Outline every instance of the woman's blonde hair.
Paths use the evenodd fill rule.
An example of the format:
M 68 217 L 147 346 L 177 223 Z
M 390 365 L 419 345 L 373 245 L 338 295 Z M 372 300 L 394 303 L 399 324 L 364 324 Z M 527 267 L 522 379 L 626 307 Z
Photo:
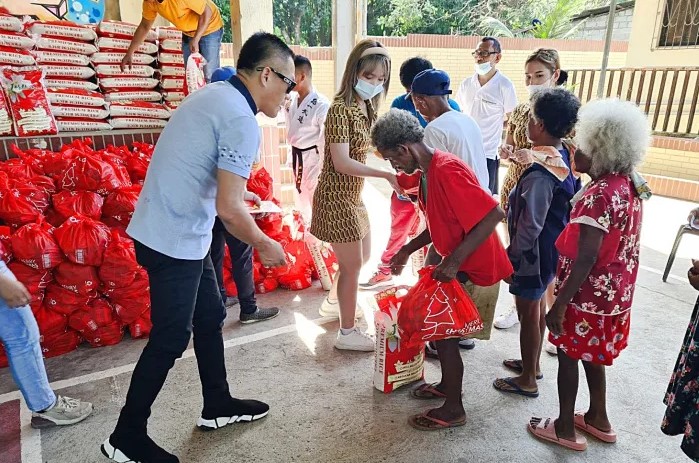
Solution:
M 530 63 L 536 61 L 542 64 L 551 71 L 552 75 L 556 71 L 561 69 L 560 59 L 558 51 L 554 49 L 540 48 L 534 52 L 526 59 L 525 65 Z
M 339 91 L 336 96 L 342 97 L 348 107 L 350 106 L 355 96 L 354 88 L 357 83 L 359 75 L 364 71 L 368 69 L 374 69 L 382 65 L 385 76 L 384 85 L 384 91 L 370 101 L 376 111 L 389 90 L 391 63 L 390 58 L 382 44 L 376 40 L 366 39 L 359 42 L 354 48 L 348 58 Z M 379 47 L 382 48 L 377 53 L 365 54 L 368 50 Z

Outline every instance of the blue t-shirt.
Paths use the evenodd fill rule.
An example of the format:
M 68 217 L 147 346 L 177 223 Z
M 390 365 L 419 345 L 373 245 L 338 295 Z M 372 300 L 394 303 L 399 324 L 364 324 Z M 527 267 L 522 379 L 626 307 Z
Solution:
M 209 84 L 187 97 L 173 115 L 159 137 L 136 208 L 127 232 L 134 239 L 156 251 L 176 259 L 195 260 L 203 259 L 209 251 L 216 212 L 217 174 L 219 168 L 247 179 L 257 155 L 260 141 L 259 126 L 255 117 L 256 107 L 247 89 L 235 77 L 231 80 Z
M 412 100 L 408 94 L 404 94 L 399 96 L 394 99 L 390 107 L 408 111 L 418 118 L 420 123 L 423 128 L 427 126 L 427 121 L 419 113 L 416 109 Z M 460 112 L 460 108 L 456 101 L 449 99 L 449 103 L 452 109 Z

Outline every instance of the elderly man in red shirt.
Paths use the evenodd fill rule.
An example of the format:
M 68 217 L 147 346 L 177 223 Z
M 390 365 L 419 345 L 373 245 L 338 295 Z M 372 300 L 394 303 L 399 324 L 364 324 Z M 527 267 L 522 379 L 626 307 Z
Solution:
M 425 213 L 428 229 L 404 246 L 391 261 L 393 272 L 400 272 L 413 252 L 431 243 L 441 259 L 433 274 L 435 279 L 446 282 L 457 279 L 472 298 L 486 327 L 473 337 L 485 340 L 489 338 L 501 280 L 509 280 L 513 271 L 505 250 L 495 230 L 497 224 L 506 216 L 491 195 L 481 187 L 473 170 L 456 156 L 429 147 L 423 142 L 424 132 L 418 121 L 409 112 L 393 109 L 375 123 L 372 132 L 372 141 L 385 160 L 389 160 L 396 170 L 410 174 L 418 170 L 422 171 L 418 198 L 420 207 Z M 421 385 L 411 393 L 416 398 L 438 398 L 446 400 L 442 406 L 409 418 L 410 425 L 421 430 L 435 430 L 464 425 L 466 420 L 462 400 L 463 363 L 460 354 L 458 337 L 436 342 L 442 370 L 442 380 L 438 383 Z

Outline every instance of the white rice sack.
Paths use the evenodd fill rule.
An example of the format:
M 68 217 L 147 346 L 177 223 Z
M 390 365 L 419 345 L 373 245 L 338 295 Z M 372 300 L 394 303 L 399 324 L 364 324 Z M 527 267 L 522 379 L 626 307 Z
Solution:
M 83 66 L 90 66 L 90 57 L 85 55 L 53 51 L 42 51 L 34 50 L 30 52 L 34 57 L 38 65 L 60 65 Z
M 95 76 L 95 70 L 87 66 L 71 66 L 49 65 L 43 65 L 39 67 L 44 68 L 46 77 L 51 78 L 60 78 L 83 79 L 89 79 Z
M 21 66 L 32 66 L 36 64 L 36 61 L 31 52 L 25 49 L 4 47 L 0 47 L 0 66 L 4 65 Z
M 106 119 L 109 115 L 109 110 L 103 107 L 74 106 L 52 105 L 52 111 L 55 117 L 79 118 L 90 119 Z
M 36 44 L 34 40 L 30 37 L 24 34 L 0 30 L 0 46 L 3 47 L 23 49 L 29 49 L 33 48 Z
M 91 62 L 96 65 L 101 64 L 120 64 L 124 57 L 125 51 L 123 52 L 98 52 L 91 56 Z M 132 65 L 150 65 L 155 61 L 155 57 L 140 53 L 134 53 L 132 60 Z
M 50 21 L 44 22 L 38 21 L 29 24 L 26 30 L 30 34 L 36 34 L 44 36 L 60 37 L 83 41 L 92 42 L 97 39 L 97 35 L 94 30 L 86 26 L 81 25 L 68 21 Z
M 113 89 L 127 88 L 132 89 L 141 89 L 145 90 L 154 88 L 159 84 L 158 79 L 137 77 L 112 77 L 108 78 L 104 78 L 100 79 L 100 86 L 106 91 Z
M 51 37 L 39 37 L 36 42 L 37 49 L 42 50 L 55 51 L 80 54 L 89 56 L 97 52 L 96 46 L 90 43 L 66 39 L 59 39 Z
M 156 91 L 138 90 L 129 89 L 125 90 L 111 91 L 105 94 L 105 101 L 109 103 L 124 101 L 137 101 L 158 102 L 162 100 L 162 95 Z
M 45 84 L 47 88 L 63 88 L 82 89 L 89 90 L 93 91 L 99 89 L 98 85 L 90 81 L 86 80 L 81 80 L 61 78 L 55 78 L 51 79 L 45 79 Z
M 130 45 L 131 41 L 126 39 L 99 37 L 95 43 L 100 51 L 127 51 Z M 136 50 L 137 53 L 149 54 L 150 55 L 157 53 L 158 47 L 154 43 L 144 42 Z
M 57 118 L 57 123 L 59 132 L 82 132 L 103 131 L 112 130 L 112 126 L 105 120 L 73 119 L 75 118 Z
M 47 90 L 49 102 L 53 105 L 72 105 L 96 107 L 104 107 L 106 103 L 105 97 L 101 93 L 84 89 L 58 88 L 50 88 Z
M 167 123 L 167 120 L 140 118 L 119 117 L 110 119 L 110 124 L 113 129 L 155 129 L 164 128 Z
M 110 105 L 110 113 L 111 117 L 151 118 L 158 119 L 168 119 L 170 116 L 170 110 L 162 104 L 158 103 L 145 102 L 141 101 L 125 101 L 123 102 L 115 102 Z

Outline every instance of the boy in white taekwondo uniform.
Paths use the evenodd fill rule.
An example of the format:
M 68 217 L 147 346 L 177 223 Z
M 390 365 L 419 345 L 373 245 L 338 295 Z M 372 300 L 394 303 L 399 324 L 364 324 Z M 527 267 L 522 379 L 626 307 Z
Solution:
M 296 190 L 296 206 L 301 213 L 306 224 L 310 224 L 312 211 L 313 197 L 322 167 L 324 152 L 324 123 L 330 104 L 329 100 L 314 89 L 312 83 L 312 68 L 310 60 L 298 54 L 295 59 L 295 78 L 297 83 L 296 90 L 286 111 L 286 119 L 288 130 L 288 141 L 292 148 L 292 163 L 294 171 Z

